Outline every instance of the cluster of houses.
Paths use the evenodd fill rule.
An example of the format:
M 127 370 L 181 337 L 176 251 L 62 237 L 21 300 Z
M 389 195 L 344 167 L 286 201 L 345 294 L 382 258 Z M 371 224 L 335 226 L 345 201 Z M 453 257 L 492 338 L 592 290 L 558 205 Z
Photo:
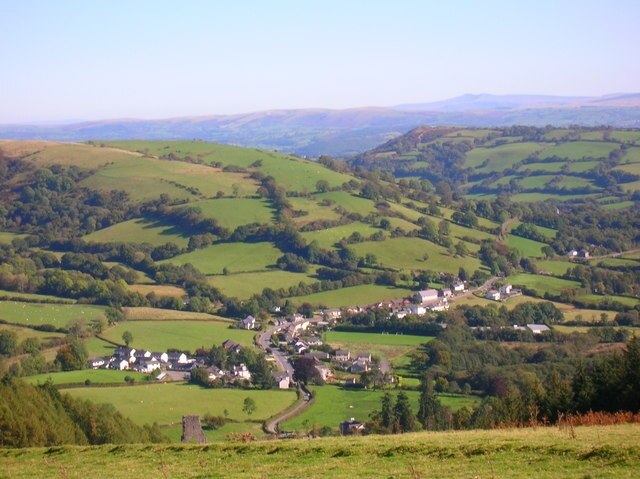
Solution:
M 506 300 L 511 297 L 521 295 L 522 291 L 518 289 L 514 289 L 511 284 L 506 284 L 501 286 L 496 290 L 490 290 L 485 294 L 485 298 L 495 301 L 501 301 Z
M 517 331 L 527 331 L 527 330 L 531 331 L 534 335 L 538 335 L 542 334 L 551 330 L 547 325 L 541 324 L 526 324 L 525 326 L 513 325 L 512 328 Z M 474 326 L 469 329 L 476 330 L 488 331 L 492 330 L 492 326 Z M 503 329 L 504 327 L 499 328 Z

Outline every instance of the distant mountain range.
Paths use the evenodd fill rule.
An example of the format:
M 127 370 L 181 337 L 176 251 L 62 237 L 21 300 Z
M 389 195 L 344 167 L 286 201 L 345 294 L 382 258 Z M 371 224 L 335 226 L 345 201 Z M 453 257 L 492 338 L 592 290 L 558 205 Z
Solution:
M 592 126 L 607 125 L 626 128 L 640 127 L 640 93 L 623 93 L 592 97 L 576 97 L 533 95 L 510 95 L 468 94 L 438 102 L 400 105 L 389 107 L 371 107 L 340 110 L 317 109 L 273 110 L 243 114 L 177 118 L 154 120 L 121 119 L 81 122 L 66 124 L 0 125 L 0 139 L 39 139 L 65 141 L 140 139 L 199 139 L 231 144 L 272 149 L 309 156 L 325 154 L 337 156 L 350 156 L 374 147 L 419 125 L 450 125 L 474 127 L 518 125 L 544 126 L 549 124 L 559 126 L 575 125 Z

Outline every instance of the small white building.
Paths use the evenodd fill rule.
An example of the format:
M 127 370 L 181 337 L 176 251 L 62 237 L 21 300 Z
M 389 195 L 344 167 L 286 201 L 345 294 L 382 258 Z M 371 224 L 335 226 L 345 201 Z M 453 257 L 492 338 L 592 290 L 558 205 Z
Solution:
M 512 290 L 512 285 L 507 283 L 499 288 L 499 290 L 501 297 L 504 296 L 508 296 L 511 294 Z
M 249 315 L 246 318 L 241 321 L 240 322 L 240 327 L 243 329 L 247 330 L 251 330 L 255 328 L 256 324 L 255 318 L 253 316 Z
M 272 371 L 274 372 L 271 373 L 275 380 L 277 384 L 279 389 L 289 389 L 291 380 L 290 377 L 285 373 Z
M 169 359 L 168 358 L 168 354 L 165 352 L 152 352 L 151 357 L 163 363 L 167 363 Z
M 140 372 L 146 373 L 150 373 L 160 368 L 162 364 L 158 360 L 152 359 L 147 360 L 141 359 L 136 366 L 136 370 Z
M 125 359 L 121 359 L 113 363 L 114 369 L 121 370 L 128 370 L 130 366 L 130 365 L 129 361 Z
M 441 290 L 442 296 L 442 297 L 446 299 L 447 298 L 451 298 L 453 295 L 453 293 L 451 289 L 449 288 L 445 288 Z
M 408 312 L 414 315 L 422 315 L 426 314 L 427 310 L 426 310 L 425 306 L 412 304 L 407 306 Z
M 462 281 L 456 281 L 452 283 L 452 288 L 454 292 L 464 292 L 465 290 L 465 283 Z
M 324 381 L 326 381 L 330 378 L 333 377 L 333 372 L 328 366 L 324 365 L 316 365 L 315 367 L 318 372 Z
M 103 358 L 96 358 L 91 360 L 90 360 L 88 364 L 89 368 L 96 369 L 100 368 L 106 364 L 106 360 Z
M 550 329 L 549 327 L 543 324 L 527 324 L 526 327 L 530 330 L 531 330 L 534 335 L 538 335 L 551 330 Z
M 250 372 L 244 363 L 242 363 L 238 366 L 234 366 L 232 372 L 234 376 L 241 379 L 245 379 L 250 380 L 251 378 L 251 374 Z
M 187 357 L 185 353 L 177 352 L 168 352 L 167 355 L 168 362 L 182 364 L 186 364 L 189 362 Z
M 350 359 L 351 355 L 349 351 L 343 350 L 336 350 L 334 357 L 336 361 L 347 361 Z
M 501 294 L 499 291 L 493 290 L 491 290 L 486 293 L 485 298 L 488 299 L 495 301 L 499 301 L 501 298 Z
M 578 251 L 574 249 L 575 250 L 568 251 L 570 252 L 566 255 L 570 258 L 576 258 L 578 255 Z

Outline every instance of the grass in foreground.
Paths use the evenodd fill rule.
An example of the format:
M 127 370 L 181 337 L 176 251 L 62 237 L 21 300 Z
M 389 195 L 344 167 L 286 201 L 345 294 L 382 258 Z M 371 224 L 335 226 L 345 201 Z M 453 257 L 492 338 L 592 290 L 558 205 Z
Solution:
M 295 478 L 299 477 L 364 478 L 375 477 L 449 479 L 491 478 L 512 479 L 527 477 L 540 479 L 635 478 L 640 467 L 640 425 L 576 427 L 575 436 L 555 428 L 406 434 L 392 437 L 378 436 L 285 441 L 267 441 L 250 444 L 236 444 L 205 446 L 155 446 L 145 445 L 43 448 L 0 450 L 4 474 L 15 479 L 38 477 L 55 479 L 59 477 L 105 479 L 145 476 L 181 478 L 228 477 L 256 478 L 261 477 Z

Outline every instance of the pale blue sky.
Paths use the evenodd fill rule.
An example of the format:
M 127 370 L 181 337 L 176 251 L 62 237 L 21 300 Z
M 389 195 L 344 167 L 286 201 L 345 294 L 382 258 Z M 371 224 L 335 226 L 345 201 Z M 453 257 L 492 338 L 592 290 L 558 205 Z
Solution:
M 407 1 L 342 0 L 308 1 L 181 1 L 138 0 L 118 1 L 60 1 L 0 0 L 0 123 L 70 119 L 145 118 L 236 113 L 277 108 L 385 106 L 403 103 L 434 101 L 466 93 L 588 95 L 640 91 L 640 0 L 578 1 Z

